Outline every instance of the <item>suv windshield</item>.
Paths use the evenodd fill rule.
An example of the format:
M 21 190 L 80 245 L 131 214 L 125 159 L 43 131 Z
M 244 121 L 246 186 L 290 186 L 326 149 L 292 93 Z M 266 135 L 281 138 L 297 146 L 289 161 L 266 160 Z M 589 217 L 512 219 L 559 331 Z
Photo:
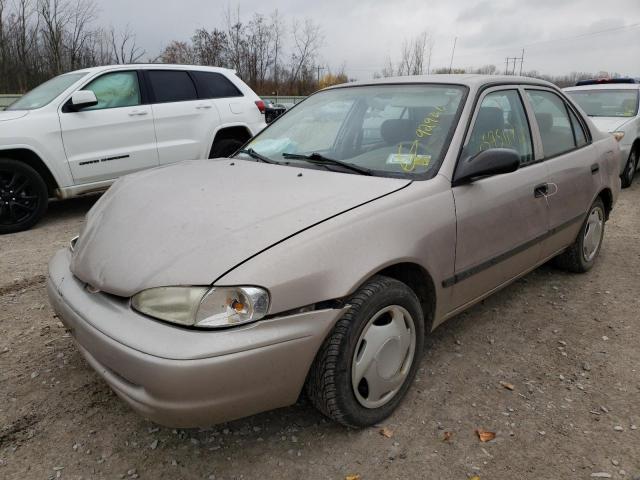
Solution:
M 448 147 L 452 132 L 457 122 L 466 92 L 466 87 L 451 85 L 411 84 L 347 87 L 326 90 L 313 95 L 280 118 L 247 145 L 247 149 L 272 161 L 300 166 L 310 160 L 309 166 L 353 173 L 355 169 L 344 168 L 340 163 L 363 167 L 372 174 L 382 176 L 421 177 L 434 175 Z M 246 152 L 240 156 L 249 156 Z
M 7 110 L 31 110 L 40 108 L 48 104 L 59 95 L 65 91 L 66 89 L 86 75 L 86 73 L 71 73 L 55 77 L 40 85 L 23 96 L 7 108 Z
M 603 89 L 597 90 L 592 90 L 568 91 L 566 93 L 584 110 L 587 115 L 597 117 L 632 117 L 636 115 L 638 111 L 638 90 L 608 90 Z

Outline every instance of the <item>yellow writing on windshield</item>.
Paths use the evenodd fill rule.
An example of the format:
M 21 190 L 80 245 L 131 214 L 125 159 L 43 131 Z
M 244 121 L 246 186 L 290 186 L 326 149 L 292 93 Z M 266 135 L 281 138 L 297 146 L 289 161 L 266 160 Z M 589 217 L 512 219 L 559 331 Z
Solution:
M 432 135 L 433 131 L 439 124 L 439 118 L 441 113 L 445 111 L 445 107 L 437 106 L 435 110 L 425 117 L 416 130 L 416 136 L 420 138 Z

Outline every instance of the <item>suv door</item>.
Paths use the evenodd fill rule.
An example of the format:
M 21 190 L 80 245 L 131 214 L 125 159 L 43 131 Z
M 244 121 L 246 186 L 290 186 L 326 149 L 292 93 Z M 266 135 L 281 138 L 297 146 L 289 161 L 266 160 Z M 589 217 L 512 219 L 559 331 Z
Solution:
M 199 99 L 195 84 L 189 72 L 185 70 L 165 70 L 150 69 L 144 71 L 151 93 L 160 165 L 185 160 L 207 158 L 213 133 L 219 122 L 218 114 L 211 101 L 206 99 Z
M 480 151 L 495 148 L 507 148 L 516 150 L 520 156 L 520 168 L 514 172 L 482 178 L 466 185 L 453 187 L 457 221 L 457 234 L 454 278 L 446 279 L 443 286 L 452 288 L 453 308 L 457 309 L 483 296 L 517 276 L 530 270 L 540 263 L 542 251 L 541 242 L 548 229 L 548 210 L 545 198 L 536 190 L 540 185 L 546 183 L 548 174 L 546 164 L 535 160 L 532 137 L 526 112 L 521 98 L 522 90 L 515 86 L 487 89 L 481 96 L 461 154 L 461 159 L 472 157 Z
M 549 179 L 546 197 L 549 207 L 549 236 L 543 244 L 543 254 L 545 258 L 553 256 L 569 245 L 575 240 L 600 184 L 600 168 L 604 172 L 605 166 L 599 164 L 600 158 L 592 145 L 584 127 L 573 109 L 556 93 L 550 90 L 539 88 L 526 88 L 526 95 L 538 126 L 542 147 L 542 151 L 549 173 Z
M 129 71 L 116 71 L 105 73 L 85 84 L 80 90 L 92 90 L 98 99 L 98 104 L 78 111 L 71 111 L 66 104 L 60 109 L 59 114 L 63 143 L 74 181 L 78 184 L 109 180 L 134 171 L 157 166 L 158 160 L 153 119 L 150 106 L 144 104 L 138 73 L 134 70 Z

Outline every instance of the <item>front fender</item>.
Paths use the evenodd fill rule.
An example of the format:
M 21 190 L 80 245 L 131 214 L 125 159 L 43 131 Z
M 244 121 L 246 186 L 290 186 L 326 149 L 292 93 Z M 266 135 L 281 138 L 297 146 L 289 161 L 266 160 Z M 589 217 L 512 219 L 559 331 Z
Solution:
M 365 280 L 388 266 L 408 262 L 418 264 L 432 276 L 436 290 L 435 324 L 450 307 L 449 290 L 442 287 L 442 280 L 453 274 L 455 249 L 455 212 L 450 183 L 440 175 L 431 180 L 415 182 L 403 189 L 332 218 L 283 241 L 241 264 L 215 281 L 213 285 L 259 285 L 268 289 L 271 295 L 270 313 L 273 314 L 332 299 L 345 297 L 354 292 Z

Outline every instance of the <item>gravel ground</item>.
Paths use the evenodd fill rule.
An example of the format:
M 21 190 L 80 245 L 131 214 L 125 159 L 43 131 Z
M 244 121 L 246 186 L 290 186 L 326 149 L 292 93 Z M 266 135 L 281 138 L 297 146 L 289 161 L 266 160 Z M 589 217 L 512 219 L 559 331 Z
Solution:
M 586 275 L 571 275 L 546 265 L 444 325 L 431 335 L 415 384 L 399 410 L 381 426 L 355 432 L 327 421 L 303 400 L 291 407 L 202 430 L 172 430 L 155 425 L 131 412 L 88 366 L 48 306 L 44 283 L 47 259 L 79 230 L 83 215 L 96 198 L 75 200 L 51 205 L 47 219 L 33 231 L 0 237 L 0 479 L 115 479 L 119 478 L 226 479 L 416 479 L 537 479 L 640 478 L 640 241 L 640 184 L 638 180 L 632 188 L 624 191 L 607 227 L 602 254 L 595 268 Z M 477 429 L 495 432 L 495 439 L 481 443 Z

